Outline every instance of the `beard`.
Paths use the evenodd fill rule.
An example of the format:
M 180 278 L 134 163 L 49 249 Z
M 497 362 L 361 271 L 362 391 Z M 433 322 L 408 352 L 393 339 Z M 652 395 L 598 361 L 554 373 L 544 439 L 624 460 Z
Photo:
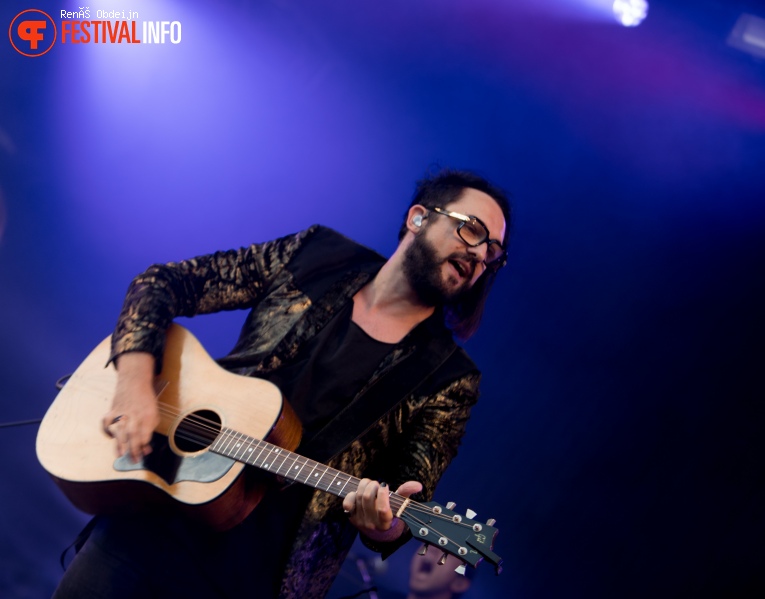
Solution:
M 438 259 L 435 247 L 421 235 L 418 235 L 406 251 L 404 257 L 403 265 L 404 273 L 417 296 L 424 305 L 435 306 L 456 303 L 467 294 L 471 287 L 472 276 L 475 271 L 476 265 L 473 257 L 466 253 L 454 253 L 442 260 Z M 442 264 L 452 258 L 461 260 L 471 264 L 471 269 L 464 280 L 458 287 L 448 287 L 442 276 Z

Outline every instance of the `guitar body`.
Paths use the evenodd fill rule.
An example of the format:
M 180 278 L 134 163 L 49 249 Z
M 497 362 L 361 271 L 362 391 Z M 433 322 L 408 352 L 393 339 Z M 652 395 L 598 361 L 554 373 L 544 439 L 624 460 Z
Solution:
M 115 442 L 102 428 L 102 417 L 110 409 L 117 382 L 117 371 L 111 366 L 106 366 L 110 353 L 110 337 L 98 345 L 78 368 L 52 403 L 39 429 L 36 448 L 39 461 L 72 503 L 86 513 L 104 514 L 143 509 L 155 504 L 172 504 L 216 530 L 226 530 L 241 522 L 257 505 L 266 487 L 248 472 L 244 463 L 209 451 L 204 439 L 190 442 L 185 428 L 189 418 L 200 418 L 218 428 L 228 428 L 292 451 L 299 444 L 301 429 L 298 420 L 276 386 L 264 380 L 232 374 L 216 364 L 193 335 L 181 326 L 173 324 L 168 332 L 162 371 L 157 379 L 161 419 L 152 442 L 153 452 L 136 465 L 126 457 L 115 457 Z

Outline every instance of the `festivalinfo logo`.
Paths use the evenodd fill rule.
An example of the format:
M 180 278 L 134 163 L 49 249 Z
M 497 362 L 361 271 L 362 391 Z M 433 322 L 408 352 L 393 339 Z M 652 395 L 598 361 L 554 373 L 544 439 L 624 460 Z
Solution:
M 61 10 L 60 15 L 56 15 L 60 20 L 59 24 L 47 13 L 38 9 L 27 9 L 16 15 L 10 24 L 9 31 L 10 42 L 16 51 L 26 57 L 39 57 L 50 51 L 56 43 L 75 45 L 104 44 L 180 44 L 182 39 L 182 25 L 180 21 L 138 21 L 139 12 L 130 10 L 92 10 L 88 7 L 81 7 L 78 11 Z
M 57 36 L 57 26 L 49 14 L 37 9 L 29 9 L 19 13 L 12 21 L 9 30 L 9 38 L 15 50 L 26 57 L 37 57 L 45 54 L 54 46 Z

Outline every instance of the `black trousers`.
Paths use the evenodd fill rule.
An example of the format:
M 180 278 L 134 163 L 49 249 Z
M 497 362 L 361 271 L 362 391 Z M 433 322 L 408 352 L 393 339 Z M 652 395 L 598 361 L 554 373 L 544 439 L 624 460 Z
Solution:
M 196 543 L 183 542 L 190 533 L 179 528 L 180 522 L 154 515 L 150 517 L 133 516 L 116 518 L 100 517 L 87 540 L 67 569 L 53 597 L 57 599 L 123 599 L 183 597 L 198 598 L 216 598 L 225 596 L 204 564 L 197 563 L 201 557 L 195 549 Z
M 298 523 L 306 508 L 311 489 L 295 486 L 281 492 L 268 493 L 248 518 L 235 528 L 224 533 L 213 533 L 173 512 L 163 512 L 115 517 L 98 517 L 88 539 L 69 565 L 54 595 L 53 599 L 135 599 L 184 597 L 184 599 L 253 598 L 272 599 L 278 597 L 285 566 Z

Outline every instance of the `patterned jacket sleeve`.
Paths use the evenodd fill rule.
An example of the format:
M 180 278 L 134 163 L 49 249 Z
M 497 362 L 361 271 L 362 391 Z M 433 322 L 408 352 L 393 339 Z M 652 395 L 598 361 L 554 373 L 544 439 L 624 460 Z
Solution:
M 131 282 L 112 339 L 111 361 L 124 352 L 143 351 L 151 353 L 157 361 L 157 371 L 161 371 L 161 361 L 164 349 L 165 332 L 176 317 L 253 307 L 302 244 L 318 228 L 314 226 L 300 233 L 235 250 L 223 251 L 179 262 L 153 265 Z
M 456 380 L 440 391 L 431 395 L 410 397 L 405 403 L 393 427 L 396 437 L 391 446 L 392 451 L 386 461 L 388 467 L 383 474 L 393 490 L 408 479 L 423 483 L 423 491 L 412 498 L 418 501 L 430 501 L 433 497 L 436 486 L 456 454 L 465 432 L 471 409 L 477 403 L 480 374 L 476 372 Z M 364 544 L 386 557 L 411 538 L 406 534 L 392 543 L 381 544 L 375 543 L 362 536 Z
M 400 468 L 398 484 L 407 480 L 417 480 L 423 483 L 422 498 L 427 501 L 432 500 L 436 485 L 455 456 L 464 434 L 471 410 L 477 401 L 480 374 L 475 373 L 458 379 L 441 391 L 433 395 L 424 397 L 416 397 L 406 403 L 402 429 L 404 441 L 400 444 Z

